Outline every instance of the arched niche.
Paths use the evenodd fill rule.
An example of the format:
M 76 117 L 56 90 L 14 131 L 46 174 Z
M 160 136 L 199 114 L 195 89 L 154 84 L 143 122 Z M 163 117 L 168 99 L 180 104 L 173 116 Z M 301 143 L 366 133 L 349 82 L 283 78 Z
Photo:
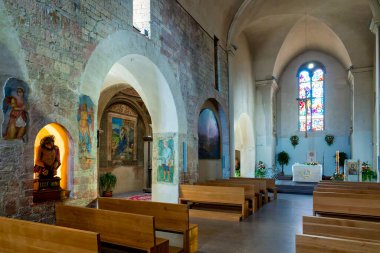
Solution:
M 98 110 L 104 110 L 105 107 L 101 107 L 100 94 L 105 88 L 117 84 L 127 84 L 136 90 L 144 102 L 151 117 L 153 137 L 152 178 L 152 201 L 178 202 L 178 196 L 179 172 L 182 166 L 180 159 L 182 152 L 182 145 L 179 145 L 181 135 L 187 133 L 187 122 L 185 106 L 175 73 L 167 58 L 160 53 L 153 43 L 147 43 L 146 38 L 136 33 L 128 31 L 119 31 L 109 36 L 98 44 L 88 61 L 82 79 L 80 90 L 81 95 L 87 95 L 94 103 L 94 120 L 96 126 L 98 121 Z M 160 182 L 158 172 L 160 164 L 160 145 L 165 140 L 172 140 L 174 145 L 173 160 L 173 182 Z M 98 193 L 97 183 L 89 187 L 92 193 Z M 97 165 L 96 155 L 92 154 L 92 158 Z M 93 142 L 93 150 L 97 148 Z M 97 177 L 98 171 L 93 173 Z M 93 133 L 92 140 L 96 139 Z
M 198 173 L 200 181 L 205 181 L 210 179 L 223 178 L 227 178 L 230 176 L 229 159 L 229 149 L 228 140 L 229 136 L 226 118 L 223 108 L 217 101 L 216 99 L 207 99 L 200 109 L 197 125 L 198 141 L 198 157 L 199 169 Z
M 55 136 L 55 145 L 59 147 L 61 165 L 57 171 L 57 176 L 61 178 L 60 185 L 62 189 L 67 190 L 72 190 L 73 180 L 73 149 L 71 136 L 65 128 L 59 124 L 55 123 L 50 123 L 41 128 L 36 137 L 34 143 L 34 163 L 36 163 L 37 155 L 41 140 L 45 137 L 51 135 Z

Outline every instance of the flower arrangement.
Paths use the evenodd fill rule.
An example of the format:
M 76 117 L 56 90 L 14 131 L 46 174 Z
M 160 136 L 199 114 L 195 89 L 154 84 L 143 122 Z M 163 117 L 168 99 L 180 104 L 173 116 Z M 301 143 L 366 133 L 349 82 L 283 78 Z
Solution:
M 327 134 L 325 137 L 325 139 L 326 143 L 330 146 L 333 144 L 334 140 L 334 136 L 332 135 Z
M 368 162 L 363 162 L 361 167 L 362 169 L 362 181 L 371 181 L 377 179 L 377 175 L 375 171 L 372 170 Z
M 291 144 L 292 144 L 294 148 L 299 144 L 299 137 L 296 135 L 294 135 L 290 137 Z
M 342 174 L 339 174 L 335 172 L 331 178 L 330 179 L 330 180 L 335 181 L 344 181 L 344 176 L 343 172 Z
M 307 162 L 304 164 L 309 165 L 317 165 L 320 163 L 316 162 Z
M 255 176 L 258 178 L 264 178 L 267 172 L 266 169 L 266 167 L 264 163 L 265 162 L 259 161 L 256 169 Z

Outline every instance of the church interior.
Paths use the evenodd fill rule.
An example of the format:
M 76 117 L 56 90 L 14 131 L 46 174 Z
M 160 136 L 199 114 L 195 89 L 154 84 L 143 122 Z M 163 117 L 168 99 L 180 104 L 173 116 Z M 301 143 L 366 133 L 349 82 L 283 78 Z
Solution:
M 0 115 L 0 252 L 110 252 L 182 252 L 186 253 L 227 252 L 306 252 L 380 252 L 380 40 L 380 0 L 60 0 L 0 0 L 0 95 L 2 111 Z

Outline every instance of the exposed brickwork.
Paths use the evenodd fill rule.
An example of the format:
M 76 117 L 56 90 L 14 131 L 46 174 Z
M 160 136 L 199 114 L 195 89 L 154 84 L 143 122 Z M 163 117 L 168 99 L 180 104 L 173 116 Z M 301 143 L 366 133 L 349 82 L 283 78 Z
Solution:
M 105 0 L 56 0 L 52 1 L 38 0 L 34 1 L 24 0 L 4 0 L 8 17 L 4 16 L 0 18 L 10 18 L 21 43 L 25 58 L 29 79 L 25 81 L 30 85 L 31 91 L 29 102 L 30 127 L 28 132 L 29 141 L 25 143 L 0 140 L 0 215 L 4 215 L 45 222 L 53 222 L 54 203 L 32 204 L 32 193 L 33 143 L 39 129 L 48 123 L 56 121 L 62 123 L 70 132 L 75 148 L 78 142 L 77 117 L 78 100 L 82 75 L 92 52 L 101 41 L 117 31 L 124 30 L 135 33 L 132 24 L 132 1 L 118 0 L 109 1 Z M 168 58 L 171 67 L 177 78 L 186 107 L 188 132 L 188 136 L 180 136 L 180 143 L 185 139 L 188 143 L 188 168 L 190 181 L 197 181 L 197 140 L 196 135 L 198 111 L 193 108 L 199 108 L 209 98 L 216 98 L 224 108 L 228 108 L 227 54 L 222 49 L 220 54 L 221 78 L 221 93 L 214 90 L 214 50 L 213 39 L 173 0 L 152 0 L 151 5 L 151 38 L 146 41 L 158 48 L 162 56 Z M 82 170 L 75 157 L 73 171 L 73 197 L 80 199 L 95 198 L 97 194 L 97 170 Z M 178 161 L 180 168 L 182 161 Z

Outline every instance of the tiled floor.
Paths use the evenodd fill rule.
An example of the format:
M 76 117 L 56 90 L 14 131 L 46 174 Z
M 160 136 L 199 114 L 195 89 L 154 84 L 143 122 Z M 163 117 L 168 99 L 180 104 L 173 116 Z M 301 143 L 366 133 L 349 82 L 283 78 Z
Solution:
M 312 215 L 312 196 L 308 195 L 279 194 L 278 199 L 266 205 L 256 213 L 252 215 L 247 219 L 239 223 L 229 222 L 215 221 L 203 219 L 191 219 L 191 223 L 195 223 L 199 225 L 199 253 L 281 253 L 291 253 L 295 252 L 295 233 L 302 233 L 302 215 Z

